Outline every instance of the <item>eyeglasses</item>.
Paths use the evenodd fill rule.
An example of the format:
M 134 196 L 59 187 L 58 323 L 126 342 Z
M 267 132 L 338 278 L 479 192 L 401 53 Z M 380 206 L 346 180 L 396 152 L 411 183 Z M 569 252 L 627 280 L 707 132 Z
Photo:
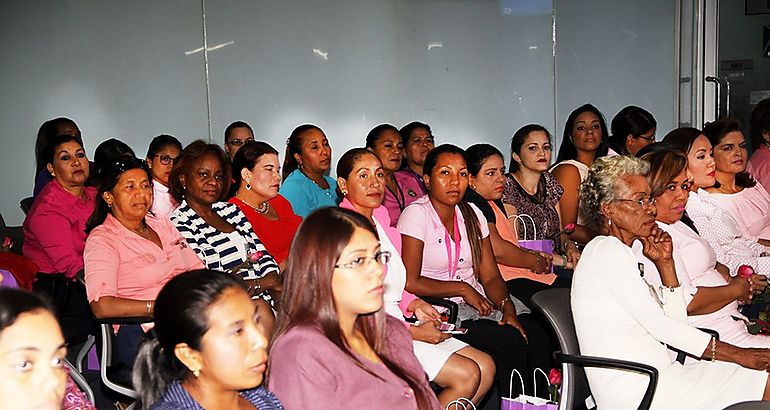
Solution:
M 643 198 L 635 199 L 617 199 L 617 201 L 623 202 L 627 202 L 636 203 L 641 208 L 645 208 L 649 206 L 654 206 L 657 200 L 653 197 L 648 197 L 650 198 L 641 197 Z
M 177 160 L 178 157 L 173 157 L 163 154 L 156 154 L 155 157 L 158 157 L 162 165 L 168 165 L 173 162 L 174 164 L 178 161 Z
M 359 270 L 372 262 L 375 262 L 381 265 L 388 263 L 391 257 L 391 253 L 388 251 L 379 251 L 371 257 L 358 257 L 349 262 L 341 264 L 336 264 L 334 268 L 345 269 L 350 269 Z
M 635 138 L 639 138 L 647 141 L 651 143 L 654 143 L 656 140 L 656 138 L 654 134 L 653 135 L 649 137 L 641 136 L 643 135 L 635 136 Z
M 247 143 L 252 142 L 255 140 L 252 138 L 249 139 L 241 140 L 237 139 L 233 139 L 227 142 L 227 144 L 237 147 L 239 147 Z

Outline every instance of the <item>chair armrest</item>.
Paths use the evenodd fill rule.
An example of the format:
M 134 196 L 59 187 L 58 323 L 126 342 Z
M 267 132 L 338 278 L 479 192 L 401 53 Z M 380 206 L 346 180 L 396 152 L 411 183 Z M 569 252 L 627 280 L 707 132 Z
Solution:
M 638 372 L 645 374 L 649 376 L 649 380 L 647 388 L 639 405 L 638 410 L 644 410 L 649 409 L 652 400 L 654 396 L 658 380 L 658 373 L 657 369 L 646 364 L 622 360 L 599 357 L 563 354 L 557 351 L 554 355 L 555 359 L 564 363 L 574 364 L 585 367 L 596 367 L 612 369 L 619 369 Z
M 456 323 L 458 314 L 458 304 L 450 300 L 438 297 L 424 296 L 420 296 L 420 298 L 429 303 L 435 305 L 444 307 L 448 309 L 449 323 Z
M 113 318 L 95 318 L 95 320 L 98 324 L 119 325 L 139 325 L 145 323 L 153 322 L 155 318 L 149 317 L 117 317 Z
M 668 348 L 676 352 L 677 352 L 676 361 L 680 363 L 680 364 L 684 364 L 687 355 L 688 354 L 680 350 L 669 345 Z M 719 333 L 714 330 L 706 328 L 697 328 L 700 330 L 711 335 L 713 337 L 718 341 L 719 339 Z

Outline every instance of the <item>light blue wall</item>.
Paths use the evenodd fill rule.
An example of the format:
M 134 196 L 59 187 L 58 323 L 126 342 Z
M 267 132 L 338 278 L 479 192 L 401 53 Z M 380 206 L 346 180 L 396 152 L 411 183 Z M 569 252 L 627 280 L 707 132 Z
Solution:
M 209 53 L 211 117 L 213 141 L 221 144 L 223 128 L 233 120 L 245 120 L 254 127 L 256 135 L 281 150 L 292 128 L 303 122 L 317 123 L 328 133 L 337 159 L 349 147 L 362 145 L 368 129 L 384 121 L 400 126 L 415 119 L 431 124 L 439 142 L 451 142 L 463 146 L 486 141 L 505 151 L 512 133 L 525 123 L 536 122 L 558 130 L 572 107 L 593 100 L 610 118 L 621 106 L 632 103 L 651 108 L 662 128 L 670 128 L 673 112 L 673 3 L 666 1 L 594 1 L 556 0 L 557 56 L 552 56 L 552 0 L 282 0 L 206 0 L 208 47 L 229 44 Z M 41 122 L 61 115 L 75 119 L 82 129 L 89 156 L 99 142 L 111 136 L 125 140 L 142 157 L 152 136 L 162 133 L 173 134 L 185 143 L 208 135 L 205 79 L 202 52 L 191 52 L 203 45 L 200 1 L 13 0 L 0 2 L 0 35 L 5 53 L 0 71 L 0 210 L 9 224 L 19 224 L 24 220 L 17 201 L 31 194 L 34 168 L 33 146 Z M 558 105 L 554 97 L 554 63 L 557 69 Z

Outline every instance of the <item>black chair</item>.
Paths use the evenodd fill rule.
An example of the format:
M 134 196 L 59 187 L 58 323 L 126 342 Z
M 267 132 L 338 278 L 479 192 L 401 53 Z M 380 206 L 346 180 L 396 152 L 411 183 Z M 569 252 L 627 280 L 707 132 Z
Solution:
M 555 288 L 542 291 L 532 296 L 532 302 L 538 310 L 542 312 L 552 326 L 556 334 L 561 350 L 554 354 L 556 360 L 563 363 L 562 382 L 562 396 L 558 408 L 570 410 L 582 407 L 583 402 L 588 409 L 594 407 L 589 385 L 584 371 L 584 367 L 596 367 L 632 371 L 648 375 L 649 381 L 646 391 L 639 405 L 638 410 L 649 409 L 657 386 L 658 374 L 657 369 L 649 365 L 627 361 L 600 357 L 584 356 L 580 354 L 570 303 L 570 289 L 560 288 Z
M 33 197 L 29 197 L 22 199 L 20 202 L 20 207 L 26 216 L 27 215 L 32 206 L 34 199 Z

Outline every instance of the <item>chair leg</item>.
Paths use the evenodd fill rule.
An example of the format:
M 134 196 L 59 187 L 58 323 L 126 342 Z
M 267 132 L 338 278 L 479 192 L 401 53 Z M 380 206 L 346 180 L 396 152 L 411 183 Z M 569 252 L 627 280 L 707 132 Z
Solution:
M 89 335 L 87 340 L 81 349 L 78 353 L 77 357 L 76 366 L 78 372 L 82 373 L 84 368 L 83 364 L 84 360 L 87 356 L 91 348 L 94 346 L 96 339 L 94 335 Z

